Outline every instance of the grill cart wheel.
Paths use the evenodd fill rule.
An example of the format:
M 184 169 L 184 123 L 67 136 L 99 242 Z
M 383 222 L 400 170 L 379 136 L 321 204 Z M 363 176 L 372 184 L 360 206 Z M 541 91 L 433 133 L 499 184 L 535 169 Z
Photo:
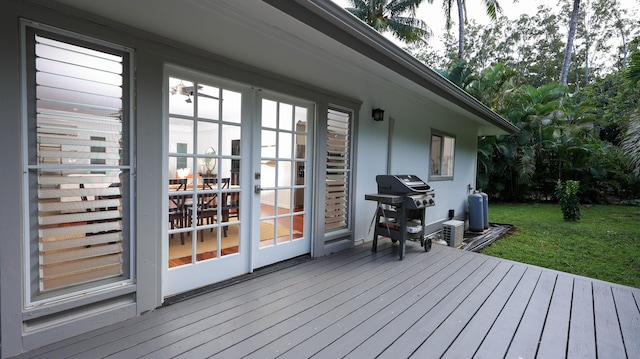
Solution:
M 432 244 L 432 242 L 431 238 L 426 238 L 425 241 L 424 246 L 425 252 L 429 252 L 431 248 Z

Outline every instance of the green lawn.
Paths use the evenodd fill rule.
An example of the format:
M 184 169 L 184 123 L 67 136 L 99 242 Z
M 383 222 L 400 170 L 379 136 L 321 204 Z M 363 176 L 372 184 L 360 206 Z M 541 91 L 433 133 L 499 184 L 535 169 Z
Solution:
M 513 224 L 516 230 L 513 234 L 497 241 L 481 252 L 485 254 L 606 281 L 640 288 L 640 208 L 627 206 L 595 206 L 581 209 L 581 220 L 573 223 L 564 222 L 559 205 L 547 204 L 489 204 L 489 222 L 494 223 Z

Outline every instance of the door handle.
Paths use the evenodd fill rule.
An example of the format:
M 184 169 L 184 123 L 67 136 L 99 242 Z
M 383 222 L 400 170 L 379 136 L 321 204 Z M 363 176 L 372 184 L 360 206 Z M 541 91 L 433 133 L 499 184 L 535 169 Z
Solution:
M 260 185 L 255 185 L 254 188 L 254 193 L 256 194 L 260 194 L 262 189 Z

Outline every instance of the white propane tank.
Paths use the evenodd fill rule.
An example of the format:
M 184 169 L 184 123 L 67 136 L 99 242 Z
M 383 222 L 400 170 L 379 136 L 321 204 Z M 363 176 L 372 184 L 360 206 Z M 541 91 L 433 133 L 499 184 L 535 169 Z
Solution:
M 488 229 L 489 228 L 488 211 L 488 196 L 485 192 L 480 192 L 480 194 L 483 198 L 483 225 L 484 229 Z
M 484 206 L 483 202 L 483 196 L 478 193 L 473 193 L 468 196 L 469 218 L 469 230 L 473 232 L 482 232 L 484 229 L 484 217 L 483 210 Z

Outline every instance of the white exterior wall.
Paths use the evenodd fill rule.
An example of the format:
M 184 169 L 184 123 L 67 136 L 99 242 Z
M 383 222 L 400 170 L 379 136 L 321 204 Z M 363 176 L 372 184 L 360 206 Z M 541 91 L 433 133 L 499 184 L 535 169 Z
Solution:
M 410 97 L 399 95 L 385 100 L 384 104 L 376 103 L 373 107 L 379 107 L 385 110 L 385 118 L 383 122 L 376 122 L 371 119 L 371 104 L 367 110 L 367 100 L 363 106 L 359 124 L 357 168 L 354 198 L 357 205 L 354 229 L 356 241 L 368 241 L 372 240 L 371 221 L 375 213 L 376 203 L 371 201 L 364 201 L 365 194 L 377 192 L 376 174 L 415 174 L 434 188 L 436 206 L 426 208 L 426 225 L 448 220 L 448 209 L 454 209 L 456 217 L 464 219 L 468 186 L 475 187 L 476 174 L 477 128 L 476 124 L 433 103 L 417 103 Z M 430 142 L 432 128 L 456 137 L 453 180 L 430 181 L 429 176 Z M 389 149 L 389 133 L 392 129 L 391 144 Z

